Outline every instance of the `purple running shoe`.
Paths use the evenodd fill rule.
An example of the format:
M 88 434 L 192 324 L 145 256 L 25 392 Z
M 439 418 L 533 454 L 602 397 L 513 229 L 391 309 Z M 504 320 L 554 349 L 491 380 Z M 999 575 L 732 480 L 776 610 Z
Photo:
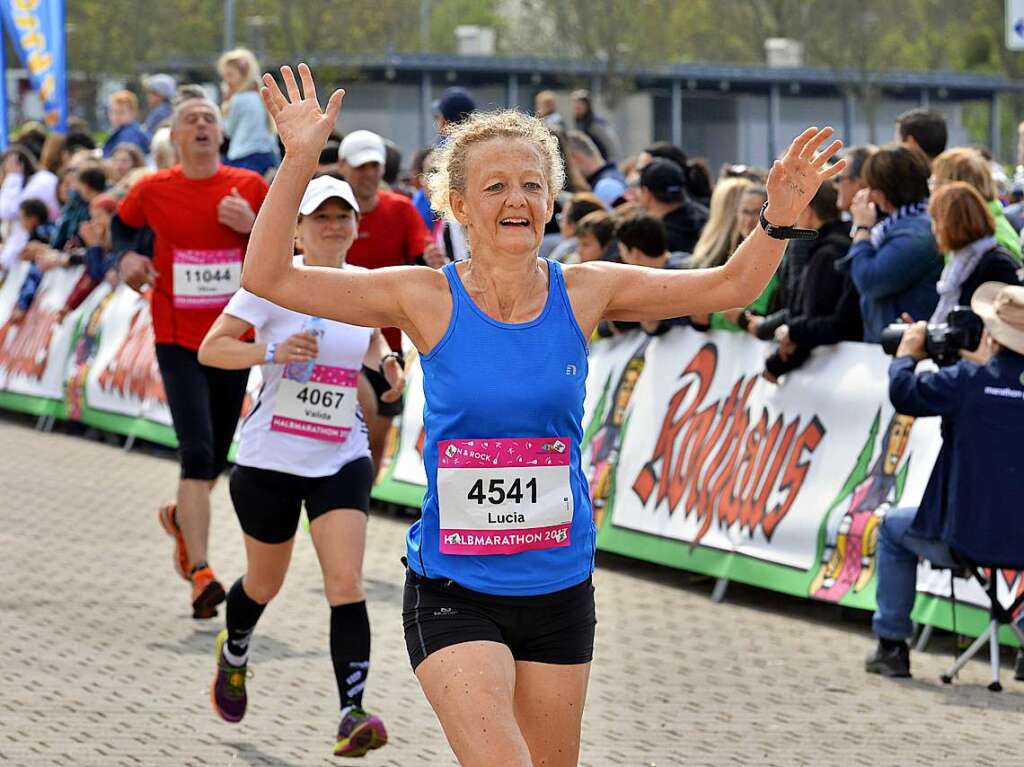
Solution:
M 387 734 L 384 724 L 378 716 L 369 713 L 358 707 L 352 707 L 342 719 L 339 725 L 334 755 L 341 757 L 362 757 L 371 750 L 381 747 L 387 743 Z

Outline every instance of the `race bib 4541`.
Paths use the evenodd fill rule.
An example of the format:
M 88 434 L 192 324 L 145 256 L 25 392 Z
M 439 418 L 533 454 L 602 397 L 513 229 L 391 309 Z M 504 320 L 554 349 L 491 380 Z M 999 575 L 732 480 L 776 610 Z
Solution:
M 573 512 L 573 499 L 570 481 L 571 441 L 564 437 L 539 437 L 461 440 L 445 440 L 438 443 L 437 486 L 440 522 L 440 552 L 447 554 L 476 555 L 512 554 L 524 551 L 568 546 Z

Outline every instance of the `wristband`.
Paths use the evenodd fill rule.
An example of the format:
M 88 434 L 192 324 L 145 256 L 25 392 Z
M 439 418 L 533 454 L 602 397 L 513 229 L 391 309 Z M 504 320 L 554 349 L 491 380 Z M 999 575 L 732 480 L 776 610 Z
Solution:
M 276 354 L 277 344 L 276 342 L 267 345 L 266 352 L 264 358 L 264 363 L 272 363 Z
M 779 226 L 769 223 L 764 215 L 769 203 L 766 201 L 761 209 L 759 217 L 759 222 L 762 228 L 768 236 L 776 239 L 785 240 L 795 239 L 798 240 L 813 240 L 818 238 L 818 232 L 813 229 L 800 228 L 793 226 Z

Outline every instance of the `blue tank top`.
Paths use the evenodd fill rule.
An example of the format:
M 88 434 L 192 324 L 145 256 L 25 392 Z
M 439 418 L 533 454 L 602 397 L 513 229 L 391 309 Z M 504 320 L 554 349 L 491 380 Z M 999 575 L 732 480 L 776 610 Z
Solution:
M 526 323 L 505 323 L 492 319 L 476 306 L 463 286 L 454 262 L 443 268 L 452 294 L 452 314 L 446 333 L 430 353 L 422 356 L 425 438 L 423 456 L 428 481 L 420 519 L 411 526 L 407 538 L 409 567 L 424 577 L 449 579 L 467 588 L 489 594 L 515 596 L 545 594 L 571 587 L 587 579 L 593 570 L 596 535 L 587 483 L 581 468 L 582 418 L 588 367 L 586 342 L 572 311 L 559 263 L 547 260 L 548 296 L 540 316 Z

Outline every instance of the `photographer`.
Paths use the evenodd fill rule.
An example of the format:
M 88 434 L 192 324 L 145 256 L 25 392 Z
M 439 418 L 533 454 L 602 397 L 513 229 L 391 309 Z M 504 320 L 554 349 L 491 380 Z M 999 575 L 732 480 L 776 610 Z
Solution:
M 866 671 L 892 677 L 910 677 L 908 640 L 912 632 L 911 613 L 915 600 L 918 557 L 922 556 L 941 568 L 956 565 L 948 543 L 956 539 L 958 549 L 971 559 L 1000 561 L 1020 553 L 1003 551 L 999 530 L 972 528 L 970 509 L 980 507 L 1007 508 L 1024 496 L 1024 472 L 1019 469 L 992 471 L 993 456 L 1014 455 L 1024 426 L 1024 287 L 989 281 L 976 289 L 970 307 L 984 322 L 985 331 L 974 361 L 964 360 L 933 372 L 915 373 L 916 364 L 925 357 L 926 322 L 918 322 L 906 330 L 890 368 L 890 399 L 898 413 L 919 417 L 942 415 L 943 444 L 919 507 L 894 509 L 887 513 L 880 527 L 877 558 L 877 606 L 872 625 L 879 641 L 875 652 L 865 660 Z M 1024 662 L 1018 653 L 1017 678 L 1024 679 Z M 1006 525 L 1019 524 L 1019 519 L 1007 517 Z

